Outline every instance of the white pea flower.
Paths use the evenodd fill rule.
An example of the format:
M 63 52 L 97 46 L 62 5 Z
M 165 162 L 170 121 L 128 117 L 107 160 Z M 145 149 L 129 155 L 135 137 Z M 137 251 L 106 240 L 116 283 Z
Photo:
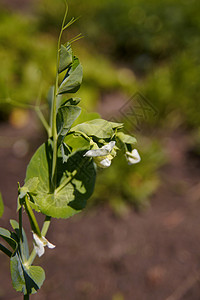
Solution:
M 45 250 L 44 247 L 46 246 L 51 249 L 55 248 L 55 245 L 54 245 L 48 241 L 44 236 L 40 237 L 35 233 L 33 233 L 34 244 L 34 248 L 36 252 L 36 254 L 40 257 L 44 254 Z
M 137 150 L 135 149 L 133 149 L 132 152 L 128 152 L 128 150 L 125 154 L 127 160 L 129 165 L 135 164 L 140 162 L 141 160 L 141 158 Z
M 110 166 L 111 165 L 111 161 L 115 155 L 112 155 L 111 153 L 115 145 L 115 141 L 112 141 L 107 144 L 101 147 L 102 148 L 92 149 L 90 150 L 85 153 L 84 156 L 91 157 L 93 157 L 94 161 L 98 166 L 102 168 L 106 168 Z

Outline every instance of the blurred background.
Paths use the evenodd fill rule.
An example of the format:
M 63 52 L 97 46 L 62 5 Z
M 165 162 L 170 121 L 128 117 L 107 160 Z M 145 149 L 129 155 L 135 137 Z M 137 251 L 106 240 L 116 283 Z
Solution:
M 49 251 L 41 261 L 46 271 L 47 280 L 35 299 L 106 300 L 200 300 L 200 294 L 200 237 L 199 233 L 200 191 L 200 103 L 199 99 L 200 57 L 200 2 L 196 0 L 149 0 L 108 0 L 94 1 L 69 0 L 68 21 L 73 17 L 79 18 L 64 35 L 64 41 L 68 40 L 81 33 L 84 37 L 73 44 L 74 51 L 80 59 L 84 72 L 84 80 L 78 96 L 82 97 L 81 106 L 87 111 L 98 111 L 103 118 L 125 123 L 125 132 L 136 136 L 138 142 L 137 147 L 142 159 L 138 165 L 128 166 L 124 158 L 120 157 L 114 160 L 111 168 L 99 172 L 95 192 L 85 211 L 79 215 L 69 220 L 54 220 L 47 238 L 58 247 L 53 251 Z M 54 83 L 57 40 L 64 12 L 63 0 L 0 0 L 0 187 L 5 203 L 5 211 L 0 223 L 2 227 L 9 227 L 9 218 L 15 218 L 17 189 L 17 182 L 23 183 L 27 163 L 36 149 L 46 138 L 44 131 L 33 111 L 23 109 L 28 104 L 33 105 L 41 96 L 44 113 L 48 116 L 46 108 L 46 99 L 49 87 Z M 11 286 L 9 271 L 9 263 L 0 252 L 0 299 L 21 299 L 21 295 L 16 295 Z

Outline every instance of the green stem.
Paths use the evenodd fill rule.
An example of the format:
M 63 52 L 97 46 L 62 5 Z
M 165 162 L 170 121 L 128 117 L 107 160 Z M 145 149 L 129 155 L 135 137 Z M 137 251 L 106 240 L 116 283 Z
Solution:
M 25 294 L 27 295 L 24 295 L 24 300 L 29 300 L 29 294 Z
M 22 206 L 19 210 L 19 230 L 20 242 L 23 241 L 22 228 Z
M 55 193 L 57 193 L 63 189 L 73 178 L 77 173 L 77 170 L 74 170 L 71 175 L 72 176 L 66 177 L 63 181 L 61 185 L 59 185 L 59 186 L 55 191 Z
M 22 226 L 22 206 L 19 210 L 19 232 L 20 246 L 20 252 L 23 257 L 23 252 L 22 250 L 23 248 L 22 243 L 23 245 L 23 241 Z
M 48 137 L 52 136 L 51 135 L 51 129 L 44 116 L 39 106 L 35 106 L 35 111 L 38 117 L 46 130 L 48 134 Z
M 93 143 L 94 144 L 93 140 L 83 132 L 76 130 L 77 131 L 73 131 L 73 129 L 70 131 L 73 132 L 76 134 L 80 134 L 81 135 L 92 144 Z
M 5 103 L 10 104 L 10 105 L 24 109 L 33 109 L 31 110 L 35 109 L 35 106 L 30 104 L 18 102 L 14 100 L 13 100 L 10 98 L 6 98 L 5 101 Z
M 29 257 L 29 258 L 26 263 L 27 266 L 31 266 L 36 256 L 36 252 L 34 247 L 33 249 Z
M 41 232 L 41 234 L 44 238 L 45 236 L 46 235 L 50 225 L 51 217 L 47 216 L 46 215 L 45 219 Z M 35 249 L 33 247 L 33 249 L 30 256 L 29 257 L 28 262 L 27 260 L 27 265 L 30 266 L 33 262 L 37 254 L 36 253 Z
M 29 218 L 31 227 L 34 232 L 37 233 L 38 236 L 41 236 L 41 234 L 39 226 L 35 216 L 32 209 L 28 199 L 27 200 L 27 195 L 25 198 L 25 202 L 24 206 Z
M 41 232 L 42 236 L 46 236 L 48 230 L 50 225 L 51 219 L 51 217 L 50 216 L 46 216 L 45 219 Z
M 51 178 L 52 190 L 54 190 L 56 186 L 56 173 L 57 153 L 57 141 L 58 137 L 56 125 L 56 103 L 58 91 L 59 75 L 59 71 L 60 51 L 61 41 L 64 25 L 66 20 L 67 12 L 67 6 L 66 9 L 65 14 L 64 16 L 60 33 L 58 41 L 57 50 L 57 57 L 56 76 L 54 92 L 54 96 L 52 108 L 52 126 L 53 146 L 53 152 L 52 171 Z

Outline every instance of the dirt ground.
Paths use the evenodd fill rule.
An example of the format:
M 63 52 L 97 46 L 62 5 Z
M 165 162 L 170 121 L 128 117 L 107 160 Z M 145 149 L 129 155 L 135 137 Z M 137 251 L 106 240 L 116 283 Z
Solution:
M 56 248 L 52 250 L 46 249 L 46 255 L 35 263 L 41 263 L 46 272 L 46 280 L 41 290 L 30 299 L 41 300 L 136 300 L 200 300 L 200 233 L 199 229 L 200 199 L 199 171 L 200 159 L 188 154 L 189 143 L 187 135 L 176 131 L 173 135 L 163 137 L 163 145 L 169 158 L 169 162 L 161 171 L 162 184 L 156 194 L 152 197 L 150 208 L 138 214 L 131 209 L 123 218 L 116 217 L 107 206 L 86 210 L 77 216 L 67 220 L 53 220 L 47 236 L 52 243 L 56 244 Z M 3 195 L 5 204 L 5 212 L 0 222 L 0 226 L 10 228 L 9 219 L 16 218 L 16 207 L 17 181 L 23 182 L 26 166 L 36 146 L 41 143 L 44 138 L 36 127 L 30 123 L 23 128 L 18 129 L 7 123 L 0 123 L 0 189 Z M 13 290 L 10 281 L 9 260 L 0 252 L 0 300 L 14 299 L 22 299 L 22 295 Z

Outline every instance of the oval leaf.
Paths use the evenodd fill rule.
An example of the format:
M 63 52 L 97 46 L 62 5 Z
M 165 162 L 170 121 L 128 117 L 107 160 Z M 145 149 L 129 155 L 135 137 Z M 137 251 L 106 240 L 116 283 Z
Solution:
M 61 45 L 60 51 L 60 55 L 59 70 L 58 68 L 59 73 L 60 73 L 69 67 L 69 66 L 72 62 L 73 58 L 73 55 L 71 47 L 69 45 L 66 47 L 63 45 Z
M 14 233 L 6 229 L 0 227 L 0 237 L 1 237 L 14 249 L 12 250 L 16 250 L 18 238 L 17 237 Z
M 78 151 L 89 150 L 90 148 L 90 142 L 89 138 L 87 139 L 83 136 L 80 134 L 78 134 L 74 132 L 69 134 L 64 138 L 64 143 L 68 146 L 73 154 Z
M 114 130 L 122 128 L 123 124 L 121 123 L 117 123 L 111 122 L 101 119 L 93 119 L 93 120 L 79 124 L 72 128 L 71 131 L 80 131 L 84 133 L 89 136 L 95 136 L 98 138 L 111 138 L 114 134 Z
M 68 106 L 61 106 L 58 110 L 57 118 L 56 121 L 57 125 L 57 129 L 58 135 L 66 135 L 75 120 L 77 119 L 81 112 L 81 108 L 76 106 L 70 105 L 66 105 Z
M 21 244 L 20 245 L 23 259 L 26 260 L 28 260 L 29 256 L 29 250 L 28 243 L 27 239 L 26 234 L 23 228 L 22 229 L 22 235 L 23 239 Z M 19 239 L 19 223 L 15 220 L 10 220 L 10 223 L 12 227 L 15 231 Z
M 83 73 L 81 64 L 80 64 L 78 59 L 76 58 L 73 63 L 72 66 L 69 71 L 66 75 L 65 78 L 61 84 L 58 91 L 58 94 L 69 93 L 75 93 L 79 89 L 82 82 Z
M 122 132 L 118 132 L 116 136 L 118 137 L 116 138 L 119 138 L 121 142 L 128 144 L 133 144 L 137 143 L 136 139 L 132 136 L 125 134 Z
M 10 262 L 10 266 L 12 282 L 13 286 L 16 291 L 22 292 L 25 294 L 32 294 L 36 293 L 39 288 L 41 287 L 45 279 L 45 273 L 43 269 L 41 267 L 37 266 L 30 266 L 28 267 L 24 265 L 18 252 L 17 251 L 13 257 L 12 255 Z
M 91 159 L 83 157 L 83 152 L 78 152 L 68 159 L 67 163 L 63 163 L 61 158 L 58 159 L 58 164 L 57 183 L 58 189 L 54 193 L 50 193 L 50 185 L 49 166 L 50 162 L 48 158 L 50 149 L 47 143 L 39 148 L 33 157 L 27 169 L 25 182 L 26 181 L 33 177 L 38 177 L 39 181 L 36 192 L 32 196 L 32 197 L 42 213 L 57 218 L 67 218 L 77 213 L 85 207 L 87 199 L 90 197 L 93 192 L 95 181 L 95 176 L 96 174 L 94 165 Z M 61 189 L 59 189 L 60 184 L 63 184 L 67 179 L 68 183 Z

